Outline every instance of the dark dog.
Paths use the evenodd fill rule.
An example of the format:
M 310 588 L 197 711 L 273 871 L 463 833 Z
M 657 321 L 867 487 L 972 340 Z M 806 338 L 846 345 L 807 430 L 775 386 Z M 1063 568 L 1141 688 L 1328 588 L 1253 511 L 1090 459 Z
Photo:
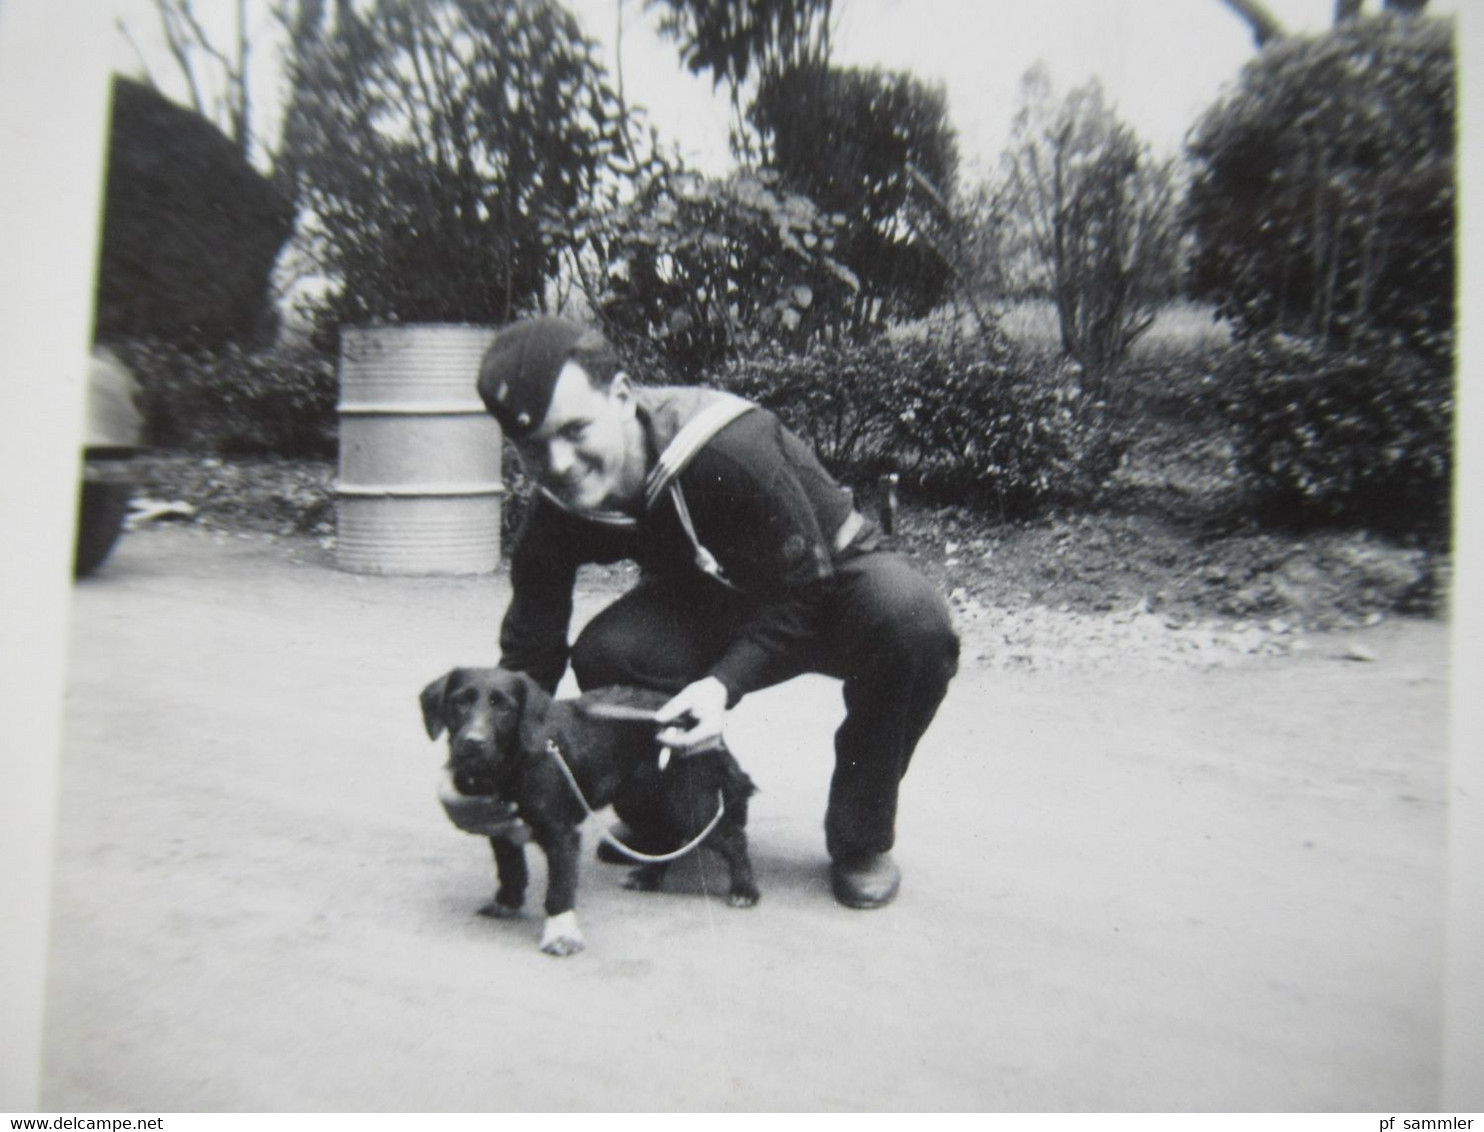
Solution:
M 702 834 L 723 804 L 723 815 L 702 843 L 719 852 L 730 868 L 729 904 L 748 908 L 759 899 L 745 840 L 748 799 L 756 788 L 725 746 L 672 760 L 660 769 L 653 721 L 616 721 L 598 716 L 605 704 L 652 712 L 668 700 L 665 695 L 634 688 L 608 688 L 571 700 L 555 700 L 528 676 L 498 668 L 456 668 L 423 689 L 420 703 L 430 739 L 449 731 L 449 772 L 456 795 L 486 809 L 477 822 L 464 822 L 451 804 L 448 813 L 463 828 L 489 834 L 496 865 L 498 886 L 494 902 L 481 911 L 501 918 L 516 914 L 524 902 L 528 873 L 523 842 L 526 829 L 547 856 L 548 876 L 542 951 L 565 956 L 584 947 L 574 910 L 580 850 L 579 827 L 588 814 L 551 751 L 553 744 L 569 768 L 589 806 L 595 810 L 611 803 L 620 819 L 651 841 L 678 848 Z M 661 885 L 667 864 L 653 861 L 633 871 L 626 886 L 651 891 Z

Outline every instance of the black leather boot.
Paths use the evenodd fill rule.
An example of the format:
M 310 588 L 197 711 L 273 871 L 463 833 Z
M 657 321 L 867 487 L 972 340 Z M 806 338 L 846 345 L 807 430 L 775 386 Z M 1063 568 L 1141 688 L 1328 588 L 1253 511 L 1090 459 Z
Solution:
M 901 876 L 899 869 L 888 852 L 833 862 L 831 871 L 833 892 L 838 902 L 851 908 L 866 909 L 881 907 L 891 902 L 899 891 Z

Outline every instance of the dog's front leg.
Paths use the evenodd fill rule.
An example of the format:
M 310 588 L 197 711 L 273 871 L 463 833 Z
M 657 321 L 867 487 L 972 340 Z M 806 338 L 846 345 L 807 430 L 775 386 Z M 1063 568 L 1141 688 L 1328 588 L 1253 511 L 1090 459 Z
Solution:
M 585 945 L 575 914 L 575 898 L 580 857 L 580 834 L 576 827 L 559 827 L 537 832 L 538 840 L 546 856 L 548 865 L 548 887 L 545 905 L 546 917 L 541 944 L 541 951 L 554 956 L 566 956 L 582 950 Z
M 528 867 L 523 844 L 500 837 L 490 837 L 494 857 L 498 884 L 494 900 L 479 910 L 481 914 L 497 918 L 509 918 L 517 915 L 523 906 L 528 882 Z

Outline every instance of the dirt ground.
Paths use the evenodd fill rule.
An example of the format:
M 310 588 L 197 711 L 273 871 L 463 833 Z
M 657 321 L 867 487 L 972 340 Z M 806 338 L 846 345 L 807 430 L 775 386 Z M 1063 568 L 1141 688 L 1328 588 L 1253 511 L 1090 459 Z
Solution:
M 75 587 L 45 1031 L 43 1111 L 960 1110 L 1017 1111 L 1426 1111 L 1437 1105 L 1442 1059 L 1447 629 L 1440 621 L 1403 620 L 1310 638 L 1302 651 L 1223 653 L 1223 663 L 1173 665 L 1102 653 L 1089 664 L 997 664 L 996 618 L 966 620 L 966 662 L 905 783 L 897 853 L 906 881 L 892 907 L 862 914 L 830 899 L 821 823 L 840 697 L 829 680 L 809 678 L 750 697 L 733 713 L 732 744 L 761 789 L 749 829 L 764 899 L 751 911 L 726 908 L 715 861 L 678 865 L 661 895 L 621 890 L 622 871 L 586 858 L 579 904 L 589 949 L 563 961 L 539 953 L 540 909 L 510 923 L 475 915 L 493 889 L 487 847 L 448 825 L 434 797 L 442 751 L 422 731 L 416 692 L 454 662 L 489 662 L 507 589 L 502 578 L 383 578 L 340 573 L 316 542 L 157 528 L 127 535 L 102 573 Z M 614 583 L 599 577 L 585 591 L 578 618 L 592 615 Z

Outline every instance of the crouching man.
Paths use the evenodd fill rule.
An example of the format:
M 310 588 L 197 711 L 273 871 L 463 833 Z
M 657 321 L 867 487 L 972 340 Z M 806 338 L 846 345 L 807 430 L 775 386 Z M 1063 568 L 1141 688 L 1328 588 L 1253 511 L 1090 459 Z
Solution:
M 581 689 L 628 683 L 673 695 L 661 711 L 660 741 L 680 755 L 720 743 L 727 711 L 745 695 L 808 672 L 841 679 L 846 716 L 835 737 L 835 764 L 824 825 L 835 897 L 850 908 L 879 908 L 897 895 L 901 873 L 891 857 L 900 784 L 957 668 L 959 644 L 944 600 L 904 556 L 880 548 L 878 533 L 802 442 L 769 412 L 729 393 L 699 388 L 642 386 L 621 370 L 616 353 L 599 333 L 567 320 L 541 317 L 512 325 L 498 335 L 482 362 L 478 390 L 537 485 L 511 553 L 512 598 L 499 632 L 503 666 L 527 673 L 552 692 L 570 664 Z M 628 559 L 642 567 L 639 583 L 595 617 L 569 647 L 574 582 L 579 565 Z M 618 835 L 638 850 L 664 851 L 644 829 L 622 829 Z

